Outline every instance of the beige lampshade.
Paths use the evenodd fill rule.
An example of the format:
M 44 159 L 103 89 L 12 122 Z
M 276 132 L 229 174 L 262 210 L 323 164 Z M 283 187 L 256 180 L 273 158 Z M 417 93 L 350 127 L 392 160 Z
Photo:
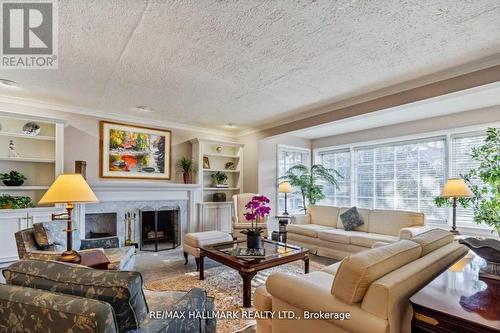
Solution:
M 465 183 L 463 179 L 457 178 L 450 178 L 445 185 L 440 196 L 443 197 L 456 197 L 454 198 L 463 197 L 469 197 L 473 195 L 473 194 L 469 188 Z
M 279 193 L 289 193 L 293 192 L 293 189 L 289 182 L 282 182 L 281 184 L 280 182 L 278 189 Z
M 97 198 L 81 174 L 60 174 L 40 200 L 38 204 L 74 203 L 85 203 L 98 202 Z

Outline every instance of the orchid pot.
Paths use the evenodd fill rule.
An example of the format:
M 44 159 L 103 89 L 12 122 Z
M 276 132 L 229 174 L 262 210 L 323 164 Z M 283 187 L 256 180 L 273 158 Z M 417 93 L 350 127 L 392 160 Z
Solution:
M 271 210 L 267 205 L 269 203 L 269 199 L 264 196 L 254 196 L 251 201 L 246 204 L 245 207 L 247 211 L 244 215 L 246 220 L 251 223 L 251 227 L 241 232 L 247 236 L 247 248 L 256 249 L 262 248 L 262 237 L 263 229 L 257 226 L 260 224 L 258 222 L 265 219 L 269 214 Z

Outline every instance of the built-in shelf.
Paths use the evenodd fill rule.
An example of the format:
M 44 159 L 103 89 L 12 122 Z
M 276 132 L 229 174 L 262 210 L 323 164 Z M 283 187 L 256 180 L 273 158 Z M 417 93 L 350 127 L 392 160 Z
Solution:
M 55 159 L 34 158 L 23 157 L 0 157 L 0 161 L 22 162 L 26 162 L 43 163 L 55 163 Z
M 25 186 L 0 186 L 0 192 L 11 191 L 25 191 L 42 190 L 46 190 L 50 187 L 48 185 L 34 186 L 27 185 Z
M 231 158 L 240 158 L 240 156 L 239 155 L 229 154 L 223 154 L 209 153 L 205 153 L 204 156 L 211 157 Z
M 207 191 L 239 191 L 240 188 L 231 187 L 227 188 L 208 187 L 206 187 L 202 190 Z
M 51 136 L 46 136 L 36 135 L 38 136 L 29 135 L 22 133 L 8 132 L 4 132 L 0 131 L 0 136 L 7 136 L 11 137 L 24 138 L 29 139 L 38 140 L 55 141 L 55 137 Z
M 203 169 L 204 172 L 223 172 L 234 173 L 238 173 L 241 171 L 237 170 L 220 169 Z

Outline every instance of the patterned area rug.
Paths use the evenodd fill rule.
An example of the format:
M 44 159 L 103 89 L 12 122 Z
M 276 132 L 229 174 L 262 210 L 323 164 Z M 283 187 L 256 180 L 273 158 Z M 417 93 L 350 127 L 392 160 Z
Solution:
M 225 266 L 218 266 L 205 270 L 205 280 L 199 281 L 199 273 L 194 271 L 170 278 L 148 282 L 145 285 L 145 289 L 152 291 L 187 291 L 195 287 L 203 288 L 207 291 L 208 295 L 215 298 L 216 311 L 240 311 L 242 308 L 242 279 L 237 271 Z M 291 263 L 259 272 L 252 280 L 252 304 L 254 304 L 253 296 L 255 289 L 259 286 L 264 285 L 267 278 L 270 274 L 277 272 L 282 272 L 293 275 L 300 275 L 304 273 L 304 263 L 301 261 Z M 219 319 L 217 323 L 217 332 L 226 333 L 231 333 L 239 331 L 256 324 L 254 320 L 241 319 Z M 311 261 L 310 264 L 310 272 L 319 270 L 325 266 Z M 253 307 L 245 309 L 247 311 L 255 310 Z M 150 298 L 153 296 L 153 292 L 148 292 Z

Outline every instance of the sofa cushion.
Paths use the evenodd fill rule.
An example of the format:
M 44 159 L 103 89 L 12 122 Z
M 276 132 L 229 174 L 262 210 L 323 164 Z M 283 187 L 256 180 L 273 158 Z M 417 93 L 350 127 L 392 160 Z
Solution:
M 7 283 L 31 288 L 42 289 L 65 294 L 100 300 L 110 304 L 114 309 L 120 332 L 141 328 L 141 323 L 147 318 L 148 310 L 142 287 L 143 281 L 140 272 L 116 271 L 108 271 L 96 270 L 52 261 L 32 260 L 21 260 L 4 269 L 3 273 Z
M 418 243 L 422 246 L 422 252 L 421 256 L 424 256 L 433 251 L 437 249 L 454 241 L 454 235 L 447 231 L 442 229 L 432 229 L 417 236 L 412 238 L 411 241 Z
M 382 247 L 372 249 L 351 255 L 343 260 L 335 275 L 335 280 L 331 289 L 332 294 L 348 303 L 357 303 L 361 301 L 371 283 L 390 272 L 419 258 L 421 253 L 421 246 L 414 242 L 406 240 L 402 240 L 395 243 Z
M 363 218 L 360 214 L 357 209 L 355 206 L 340 214 L 339 217 L 343 225 L 344 229 L 344 230 L 349 231 L 355 230 L 355 228 L 360 226 L 364 224 L 364 222 Z
M 326 288 L 331 288 L 332 285 L 334 280 L 334 275 L 321 271 L 314 271 L 316 272 L 309 273 L 305 275 L 300 276 L 305 279 L 309 282 L 319 286 L 319 287 Z
M 398 236 L 401 228 L 424 225 L 424 213 L 415 212 L 392 210 L 371 210 L 369 216 L 369 221 L 368 232 L 373 233 L 390 235 L 394 236 Z
M 108 265 L 108 270 L 129 270 L 125 268 L 130 267 L 129 262 L 135 254 L 135 250 L 136 250 L 134 246 L 126 246 L 118 248 L 110 248 L 104 249 L 104 253 L 108 259 L 110 263 Z
M 65 251 L 67 248 L 66 243 L 67 234 L 65 230 L 67 229 L 67 221 L 52 221 L 50 222 L 34 223 L 33 226 L 35 237 L 38 244 L 43 250 L 56 251 Z M 72 244 L 73 250 L 79 250 L 81 246 L 81 239 L 80 234 L 78 230 L 74 230 L 72 233 Z
M 339 212 L 339 208 L 337 207 L 328 206 L 310 205 L 307 210 L 311 217 L 311 223 L 314 224 L 336 228 Z
M 385 235 L 370 233 L 357 232 L 350 237 L 350 243 L 356 245 L 363 246 L 368 248 L 372 248 L 375 243 L 378 242 L 393 243 L 399 240 L 396 236 Z
M 294 233 L 310 237 L 317 238 L 318 236 L 318 232 L 326 230 L 330 230 L 334 228 L 315 224 L 299 225 L 295 225 L 291 224 L 286 227 L 288 228 L 287 229 L 288 233 Z
M 359 214 L 362 218 L 364 222 L 363 224 L 359 226 L 354 228 L 355 231 L 359 231 L 368 232 L 369 219 L 369 215 L 370 211 L 369 209 L 356 208 Z M 344 213 L 350 209 L 352 209 L 348 207 L 341 207 L 339 211 L 339 215 Z M 342 221 L 339 217 L 337 224 L 337 228 L 340 229 L 344 229 L 344 227 L 342 223 Z
M 327 230 L 318 232 L 318 238 L 323 240 L 332 242 L 337 243 L 350 244 L 350 237 L 355 234 L 357 233 L 355 232 L 336 229 L 330 229 L 332 230 Z

